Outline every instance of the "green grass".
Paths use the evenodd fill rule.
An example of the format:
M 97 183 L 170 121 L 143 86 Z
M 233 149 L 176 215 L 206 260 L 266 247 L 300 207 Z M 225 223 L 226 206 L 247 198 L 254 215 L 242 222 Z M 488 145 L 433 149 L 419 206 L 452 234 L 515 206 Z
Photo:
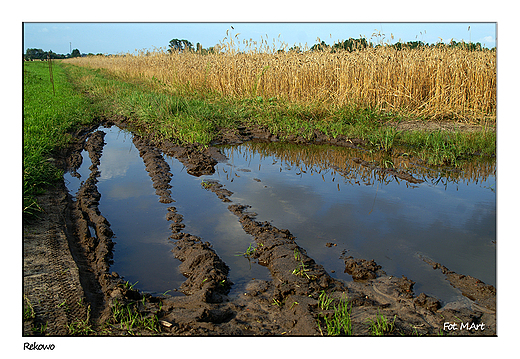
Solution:
M 322 290 L 318 298 L 318 305 L 320 309 L 324 310 L 328 310 L 330 306 L 333 302 L 334 300 L 328 296 L 324 290 Z
M 64 147 L 72 141 L 71 132 L 79 126 L 93 122 L 94 117 L 93 106 L 87 98 L 76 91 L 74 87 L 67 79 L 61 65 L 57 62 L 53 62 L 53 74 L 55 94 L 50 79 L 48 62 L 25 62 L 24 66 L 23 109 L 23 211 L 24 217 L 36 214 L 40 209 L 35 196 L 44 192 L 45 188 L 62 178 L 62 174 L 53 163 L 53 156 L 56 151 Z
M 435 165 L 440 164 L 457 165 L 475 153 L 480 153 L 486 155 L 496 155 L 496 134 L 491 131 L 480 131 L 463 133 L 461 132 L 455 132 L 435 131 L 431 132 L 417 131 L 410 132 L 400 133 L 397 141 L 401 146 L 406 147 L 412 150 L 414 154 L 428 163 Z
M 73 335 L 77 336 L 81 335 L 84 336 L 92 334 L 96 333 L 95 332 L 95 331 L 92 327 L 90 321 L 90 314 L 91 310 L 90 305 L 88 305 L 87 310 L 87 315 L 86 319 L 73 322 L 67 325 L 67 327 L 69 335 Z
M 134 131 L 141 131 L 161 139 L 175 140 L 184 144 L 189 143 L 195 143 L 205 146 L 214 140 L 220 128 L 232 128 L 236 126 L 236 121 L 243 120 L 244 114 L 233 113 L 234 108 L 197 97 L 187 95 L 182 97 L 168 94 L 155 88 L 153 83 L 145 83 L 134 80 L 125 80 L 112 76 L 101 70 L 90 70 L 69 65 L 66 70 L 78 85 L 92 96 L 102 108 L 105 116 L 123 116 L 128 120 Z
M 241 253 L 240 252 L 235 255 L 237 256 L 243 256 L 249 259 L 254 255 L 257 249 L 251 242 L 245 252 Z
M 24 322 L 26 320 L 34 319 L 35 317 L 35 313 L 34 308 L 32 304 L 26 296 L 24 295 L 23 315 Z
M 162 84 L 156 81 L 147 81 L 141 78 L 118 77 L 103 70 L 94 70 L 70 65 L 65 68 L 69 75 L 81 90 L 89 93 L 103 110 L 106 116 L 125 116 L 134 131 L 141 131 L 157 138 L 173 140 L 183 143 L 194 143 L 207 146 L 218 137 L 221 130 L 236 130 L 240 126 L 249 127 L 253 125 L 263 126 L 282 140 L 299 136 L 309 140 L 313 138 L 315 132 L 319 131 L 333 138 L 341 135 L 351 139 L 359 139 L 364 140 L 368 149 L 384 151 L 390 154 L 394 152 L 405 152 L 409 155 L 416 156 L 433 165 L 457 165 L 471 154 L 479 153 L 493 156 L 496 152 L 496 134 L 490 130 L 471 133 L 455 132 L 455 133 L 423 131 L 401 132 L 383 124 L 408 120 L 395 114 L 382 113 L 374 109 L 351 106 L 333 106 L 321 103 L 305 104 L 290 103 L 278 98 L 263 98 L 259 96 L 243 99 L 222 96 L 216 93 L 204 94 L 187 91 L 178 91 L 174 94 Z
M 339 301 L 337 306 L 333 304 L 333 313 L 328 315 L 323 315 L 323 320 L 325 324 L 326 332 L 328 336 L 335 336 L 344 335 L 351 336 L 353 332 L 352 329 L 352 322 L 351 318 L 352 306 L 348 298 L 342 298 Z M 321 309 L 326 310 L 331 306 L 333 299 L 329 298 L 323 291 L 319 298 L 319 305 Z M 318 324 L 319 328 L 322 333 L 320 322 L 318 318 Z
M 294 258 L 298 263 L 297 267 L 292 271 L 292 274 L 297 276 L 306 277 L 311 280 L 313 278 L 307 274 L 308 270 L 309 272 L 310 270 L 306 265 L 303 260 L 299 251 L 296 247 L 294 250 Z
M 156 314 L 143 315 L 143 314 L 138 307 L 138 303 L 132 303 L 124 304 L 114 299 L 112 306 L 112 317 L 109 323 L 114 326 L 116 326 L 123 330 L 126 330 L 129 334 L 134 335 L 136 330 L 147 330 L 151 332 L 159 333 L 161 330 L 159 320 Z
M 395 315 L 392 322 L 384 316 L 379 312 L 375 319 L 368 319 L 369 324 L 370 332 L 372 336 L 381 336 L 392 333 L 395 328 L 395 323 L 396 317 Z

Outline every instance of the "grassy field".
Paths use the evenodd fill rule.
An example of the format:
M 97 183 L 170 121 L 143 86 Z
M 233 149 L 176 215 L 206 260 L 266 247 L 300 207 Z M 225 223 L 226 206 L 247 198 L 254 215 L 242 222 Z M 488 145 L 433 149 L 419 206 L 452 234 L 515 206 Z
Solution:
M 93 108 L 90 102 L 83 96 L 77 93 L 66 77 L 60 65 L 52 63 L 52 77 L 54 84 L 54 91 L 50 74 L 48 62 L 25 62 L 24 66 L 23 81 L 24 81 L 23 96 L 23 215 L 30 215 L 35 213 L 40 209 L 34 197 L 45 190 L 47 186 L 62 178 L 62 173 L 54 166 L 53 153 L 57 150 L 67 145 L 72 138 L 70 134 L 77 126 L 90 123 L 94 119 Z

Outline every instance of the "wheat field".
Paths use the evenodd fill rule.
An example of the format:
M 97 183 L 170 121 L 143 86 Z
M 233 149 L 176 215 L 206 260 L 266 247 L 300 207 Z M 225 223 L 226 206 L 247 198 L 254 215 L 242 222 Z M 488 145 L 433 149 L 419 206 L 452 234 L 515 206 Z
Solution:
M 237 98 L 274 98 L 292 103 L 366 107 L 386 112 L 432 119 L 449 119 L 474 123 L 494 123 L 496 119 L 496 51 L 476 51 L 440 46 L 397 50 L 389 46 L 377 46 L 350 52 L 303 51 L 259 51 L 254 49 L 244 52 L 228 51 L 206 54 L 194 52 L 170 53 L 160 49 L 152 51 L 139 51 L 133 54 L 76 58 L 65 61 L 76 65 L 105 69 L 117 76 L 146 79 L 172 94 L 222 95 Z

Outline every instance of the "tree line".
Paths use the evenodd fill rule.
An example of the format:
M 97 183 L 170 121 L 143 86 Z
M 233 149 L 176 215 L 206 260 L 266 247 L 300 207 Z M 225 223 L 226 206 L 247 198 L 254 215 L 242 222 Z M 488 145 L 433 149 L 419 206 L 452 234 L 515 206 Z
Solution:
M 346 51 L 351 52 L 368 48 L 376 48 L 381 46 L 385 46 L 399 50 L 408 49 L 431 48 L 441 47 L 452 48 L 458 48 L 473 51 L 490 51 L 490 49 L 484 47 L 479 42 L 475 43 L 458 42 L 452 39 L 448 44 L 442 43 L 430 44 L 419 41 L 398 42 L 393 44 L 376 44 L 364 38 L 349 38 L 349 39 L 329 45 L 323 41 L 310 47 L 310 51 L 331 51 L 329 52 Z M 195 48 L 190 41 L 183 39 L 172 39 L 169 43 L 168 53 L 189 52 L 195 52 L 203 54 L 218 52 L 220 47 L 216 46 L 204 50 L 198 42 Z M 302 52 L 302 48 L 294 46 L 288 49 L 291 51 Z M 277 50 L 280 52 L 284 52 L 284 50 Z M 491 51 L 493 51 L 497 48 L 492 48 Z
M 77 49 L 72 50 L 71 54 L 59 54 L 55 53 L 51 50 L 47 51 L 40 49 L 35 48 L 31 48 L 26 50 L 26 52 L 23 56 L 24 59 L 28 61 L 35 60 L 45 60 L 49 58 L 52 59 L 64 59 L 78 57 L 93 55 L 95 55 L 91 53 L 87 54 L 83 54 Z M 102 55 L 101 53 L 96 55 Z
M 332 52 L 343 51 L 351 52 L 364 49 L 369 47 L 374 48 L 381 46 L 385 46 L 399 50 L 406 49 L 433 48 L 437 47 L 458 48 L 465 49 L 471 51 L 490 51 L 490 49 L 483 47 L 479 42 L 473 43 L 458 42 L 452 39 L 448 44 L 440 43 L 430 44 L 419 41 L 398 42 L 394 44 L 376 44 L 364 38 L 349 38 L 349 39 L 329 45 L 323 41 L 310 47 L 310 51 L 328 51 Z M 204 54 L 219 52 L 220 48 L 218 45 L 204 49 L 199 42 L 194 46 L 191 42 L 185 39 L 175 39 L 170 40 L 168 49 L 168 53 L 193 52 Z M 23 57 L 27 60 L 63 59 L 94 55 L 93 53 L 83 54 L 77 49 L 74 49 L 71 54 L 64 55 L 55 53 L 50 50 L 45 52 L 41 49 L 32 48 L 27 50 Z M 297 46 L 292 46 L 289 51 L 303 52 L 301 48 Z M 491 52 L 497 49 L 492 47 Z M 285 50 L 277 50 L 282 53 Z M 100 53 L 95 55 L 104 55 Z
M 366 40 L 366 38 L 360 38 L 356 39 L 350 38 L 349 39 L 336 43 L 332 46 L 328 45 L 322 40 L 321 43 L 313 45 L 310 49 L 312 51 L 328 51 L 335 52 L 340 50 L 344 50 L 351 52 L 369 47 L 374 48 L 384 46 L 398 50 L 407 49 L 432 48 L 444 47 L 449 48 L 458 48 L 473 51 L 480 51 L 491 50 L 482 46 L 479 42 L 475 43 L 458 42 L 453 39 L 447 44 L 441 42 L 434 44 L 430 44 L 419 41 L 398 42 L 394 44 L 375 44 Z M 495 51 L 494 47 L 491 51 Z
M 166 50 L 170 53 L 187 52 L 196 52 L 202 54 L 214 53 L 220 51 L 218 46 L 211 47 L 204 49 L 200 43 L 196 43 L 196 47 L 189 41 L 185 39 L 175 39 L 177 38 L 170 40 L 168 50 Z

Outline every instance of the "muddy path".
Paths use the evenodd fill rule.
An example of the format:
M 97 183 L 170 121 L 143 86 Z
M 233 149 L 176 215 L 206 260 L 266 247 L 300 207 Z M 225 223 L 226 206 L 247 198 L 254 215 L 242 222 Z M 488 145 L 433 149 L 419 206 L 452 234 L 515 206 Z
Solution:
M 34 309 L 34 318 L 24 321 L 24 335 L 37 335 L 43 333 L 34 329 L 44 327 L 46 335 L 68 335 L 71 326 L 87 321 L 92 329 L 91 335 L 243 335 L 298 335 L 313 336 L 326 335 L 332 332 L 328 326 L 335 314 L 335 308 L 349 300 L 352 335 L 367 336 L 373 334 L 370 324 L 383 316 L 393 323 L 385 334 L 399 336 L 436 335 L 496 335 L 496 290 L 472 277 L 455 274 L 438 262 L 426 261 L 435 268 L 440 268 L 453 286 L 458 287 L 471 303 L 443 305 L 438 300 L 423 293 L 415 293 L 413 278 L 388 276 L 374 260 L 343 256 L 345 272 L 352 276 L 353 282 L 344 282 L 331 277 L 323 267 L 310 258 L 288 229 L 277 228 L 270 223 L 257 221 L 255 213 L 250 212 L 248 204 L 232 203 L 228 208 L 255 242 L 254 251 L 248 255 L 270 271 L 271 280 L 251 280 L 239 296 L 230 296 L 229 268 L 205 239 L 185 232 L 182 213 L 178 212 L 170 190 L 171 172 L 162 154 L 171 155 L 183 163 L 188 173 L 195 176 L 214 173 L 214 165 L 223 159 L 218 149 L 211 147 L 202 150 L 194 146 L 183 146 L 167 141 L 159 142 L 149 137 L 134 135 L 133 142 L 139 151 L 160 201 L 171 204 L 165 215 L 170 224 L 173 253 L 182 263 L 179 268 L 187 280 L 177 289 L 185 295 L 168 295 L 154 296 L 137 291 L 116 273 L 110 272 L 114 236 L 109 221 L 99 210 L 100 193 L 97 188 L 99 159 L 104 147 L 103 132 L 90 128 L 77 133 L 78 142 L 59 158 L 60 166 L 73 174 L 81 163 L 81 150 L 86 149 L 92 162 L 89 176 L 82 184 L 75 198 L 69 195 L 64 185 L 59 186 L 40 198 L 45 210 L 41 218 L 24 226 L 24 296 Z M 277 141 L 277 137 L 257 127 L 222 134 L 219 143 L 238 143 L 248 140 Z M 234 194 L 215 180 L 204 187 L 226 203 Z M 345 139 L 329 139 L 317 133 L 312 142 L 354 147 L 362 144 Z M 139 316 L 147 325 L 130 327 L 121 320 L 122 308 Z M 103 125 L 129 128 L 124 120 L 115 119 Z M 414 178 L 404 173 L 390 173 L 413 183 Z M 288 140 L 303 144 L 303 139 L 296 137 Z M 343 328 L 339 334 L 347 334 Z

